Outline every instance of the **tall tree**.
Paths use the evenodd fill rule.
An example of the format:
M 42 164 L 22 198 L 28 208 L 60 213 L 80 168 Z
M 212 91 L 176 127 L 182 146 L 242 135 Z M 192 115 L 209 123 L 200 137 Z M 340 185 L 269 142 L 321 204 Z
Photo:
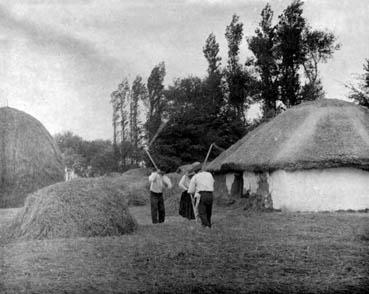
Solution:
M 147 89 L 145 85 L 142 80 L 142 76 L 137 76 L 132 84 L 131 96 L 130 111 L 130 125 L 131 141 L 134 151 L 134 156 L 136 161 L 139 159 L 137 158 L 139 146 L 141 142 L 143 129 L 142 128 L 142 123 L 140 119 L 140 109 L 139 105 L 140 101 L 146 100 L 147 93 Z
M 221 57 L 217 54 L 219 54 L 219 45 L 216 40 L 215 36 L 212 32 L 206 40 L 203 50 L 204 55 L 208 63 L 208 75 L 205 81 L 206 96 L 208 97 L 208 103 L 209 107 L 208 112 L 217 113 L 221 111 L 224 106 L 224 99 L 221 88 L 222 73 L 221 66 Z
M 248 39 L 249 48 L 253 53 L 256 59 L 255 61 L 255 65 L 260 76 L 260 82 L 259 86 L 260 92 L 260 99 L 263 103 L 263 116 L 267 117 L 276 115 L 276 102 L 279 98 L 278 85 L 278 65 L 275 51 L 276 33 L 275 27 L 272 24 L 273 16 L 273 12 L 270 5 L 268 3 L 261 12 L 261 21 L 258 28 L 255 30 L 256 35 Z
M 246 97 L 245 93 L 244 80 L 244 74 L 242 66 L 239 62 L 239 56 L 240 44 L 243 37 L 243 24 L 239 20 L 239 16 L 233 15 L 231 22 L 226 28 L 225 36 L 227 40 L 228 46 L 228 60 L 226 70 L 226 79 L 227 85 L 229 92 L 228 96 L 229 104 L 233 107 L 237 117 L 241 119 L 244 113 L 244 105 Z
M 118 91 L 115 91 L 111 93 L 111 97 L 110 102 L 112 105 L 112 116 L 113 136 L 113 148 L 115 156 L 118 160 L 119 154 L 119 150 L 117 141 L 118 135 L 119 115 L 119 98 Z
M 158 129 L 161 123 L 165 107 L 165 98 L 163 94 L 164 86 L 163 84 L 166 72 L 164 62 L 161 62 L 153 68 L 147 82 L 148 96 L 146 101 L 148 108 L 147 120 L 146 124 L 147 136 L 149 142 L 153 136 Z
M 300 81 L 299 71 L 300 67 L 306 60 L 306 52 L 304 44 L 303 34 L 306 23 L 305 19 L 302 15 L 303 11 L 302 7 L 303 2 L 299 0 L 294 0 L 283 12 L 279 17 L 279 22 L 276 29 L 277 39 L 277 53 L 281 61 L 279 66 L 280 74 L 280 79 L 281 99 L 287 107 L 295 105 L 299 103 Z
M 219 44 L 217 43 L 215 35 L 211 33 L 206 40 L 205 45 L 203 48 L 203 52 L 205 57 L 208 62 L 208 75 L 210 76 L 220 72 L 221 61 L 221 57 L 217 54 L 219 54 Z
M 111 94 L 111 101 L 113 101 L 113 108 L 116 108 L 115 112 L 113 112 L 113 121 L 118 124 L 119 123 L 120 130 L 118 129 L 118 125 L 116 125 L 116 136 L 115 140 L 118 141 L 120 138 L 119 146 L 120 146 L 119 150 L 120 158 L 121 165 L 126 165 L 126 155 L 127 153 L 125 149 L 126 143 L 129 139 L 129 113 L 130 91 L 130 87 L 127 78 L 126 78 L 118 85 L 118 89 Z M 117 144 L 117 142 L 114 143 Z
M 129 84 L 128 79 L 124 79 L 122 83 L 119 86 L 119 103 L 120 114 L 121 136 L 121 142 L 127 141 L 129 137 L 129 127 L 128 129 L 129 121 L 129 110 L 128 110 L 130 99 L 130 88 Z
M 319 76 L 318 65 L 324 62 L 331 58 L 335 50 L 339 49 L 340 45 L 336 43 L 336 38 L 333 33 L 325 31 L 313 30 L 308 24 L 306 20 L 303 16 L 303 2 L 299 0 L 294 0 L 283 12 L 279 17 L 277 25 L 273 25 L 273 11 L 268 3 L 261 12 L 261 21 L 253 36 L 248 38 L 249 49 L 252 51 L 255 57 L 255 65 L 259 74 L 259 98 L 263 103 L 263 115 L 266 119 L 276 114 L 277 110 L 276 100 L 281 100 L 288 107 L 295 105 L 304 100 L 313 100 L 323 96 L 324 92 Z
M 307 81 L 302 88 L 301 95 L 303 100 L 314 100 L 324 96 L 324 91 L 319 76 L 319 72 L 318 67 L 319 63 L 326 63 L 333 55 L 336 50 L 340 49 L 340 45 L 337 41 L 336 36 L 331 32 L 324 31 L 318 30 L 314 30 L 307 26 L 304 33 L 304 41 L 306 53 L 306 58 L 303 64 L 304 71 Z

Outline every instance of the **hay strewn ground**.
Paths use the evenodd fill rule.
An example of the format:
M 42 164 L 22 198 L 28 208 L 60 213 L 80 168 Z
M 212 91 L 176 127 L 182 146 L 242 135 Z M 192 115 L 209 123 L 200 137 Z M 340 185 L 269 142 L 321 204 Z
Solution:
M 141 225 L 136 233 L 117 237 L 104 237 L 64 239 L 11 243 L 0 248 L 0 254 L 3 258 L 0 268 L 0 292 L 15 293 L 25 292 L 34 293 L 256 293 L 364 293 L 369 285 L 368 280 L 369 258 L 368 241 L 362 238 L 369 221 L 369 214 L 352 213 L 285 214 L 281 213 L 246 214 L 241 210 L 218 210 L 214 217 L 214 226 L 212 230 L 202 230 L 195 226 L 193 221 L 172 221 L 159 225 L 147 225 L 138 218 L 143 214 L 149 214 L 149 207 L 136 207 L 135 215 Z
M 55 184 L 39 190 L 27 198 L 24 208 L 20 209 L 14 220 L 7 230 L 7 235 L 10 239 L 21 240 L 65 238 L 120 235 L 133 232 L 136 228 L 136 222 L 130 214 L 126 202 L 119 192 L 101 179 L 77 179 L 67 182 Z

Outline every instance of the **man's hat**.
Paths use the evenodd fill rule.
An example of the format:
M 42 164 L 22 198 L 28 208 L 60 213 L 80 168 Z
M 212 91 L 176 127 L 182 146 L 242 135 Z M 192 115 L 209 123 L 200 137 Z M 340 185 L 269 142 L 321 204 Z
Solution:
M 192 165 L 192 167 L 190 171 L 188 172 L 192 172 L 195 173 L 201 170 L 202 166 L 203 165 L 199 162 L 194 162 Z
M 191 170 L 190 169 L 187 173 L 187 176 L 193 176 L 195 173 L 195 171 Z

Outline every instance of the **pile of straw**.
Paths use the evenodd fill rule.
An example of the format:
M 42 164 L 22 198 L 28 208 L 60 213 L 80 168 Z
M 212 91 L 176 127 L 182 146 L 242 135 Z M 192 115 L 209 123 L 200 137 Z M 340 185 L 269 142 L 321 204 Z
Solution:
M 10 226 L 7 233 L 10 239 L 24 240 L 37 239 L 67 238 L 120 235 L 132 232 L 136 229 L 137 225 L 133 217 L 130 215 L 126 201 L 122 198 L 121 193 L 115 189 L 107 182 L 102 179 L 77 179 L 67 182 L 55 184 L 42 189 L 27 197 L 25 205 L 19 212 Z
M 106 177 L 106 182 L 113 188 L 119 191 L 123 196 L 126 200 L 129 206 L 137 206 L 146 205 L 150 203 L 150 197 L 149 182 L 148 178 L 151 172 L 149 169 L 143 168 L 138 168 L 129 170 L 121 175 L 117 177 Z M 165 189 L 163 193 L 164 199 L 168 201 L 169 211 L 174 211 L 175 209 L 174 205 L 176 205 L 175 202 L 179 201 L 180 196 L 181 192 L 178 186 L 179 181 L 182 175 L 177 173 L 170 173 L 165 175 L 170 178 L 172 183 L 173 187 L 172 189 Z
M 51 136 L 39 121 L 25 113 L 9 107 L 4 107 L 0 109 L 0 193 L 0 208 L 23 206 L 27 194 L 49 185 L 63 180 L 64 176 L 64 170 L 59 149 Z
M 119 176 L 113 177 L 106 177 L 106 181 L 110 184 L 112 188 L 117 189 L 124 197 L 126 199 L 129 206 L 137 206 L 146 205 L 149 201 L 149 183 L 148 178 L 150 174 L 150 170 L 145 168 L 135 168 L 127 171 Z
M 321 99 L 316 101 L 304 103 L 289 109 L 270 121 L 258 127 L 228 149 L 207 166 L 208 170 L 216 172 L 237 171 L 271 171 L 279 169 L 292 170 L 317 168 L 350 167 L 369 169 L 369 110 L 355 104 L 335 99 Z

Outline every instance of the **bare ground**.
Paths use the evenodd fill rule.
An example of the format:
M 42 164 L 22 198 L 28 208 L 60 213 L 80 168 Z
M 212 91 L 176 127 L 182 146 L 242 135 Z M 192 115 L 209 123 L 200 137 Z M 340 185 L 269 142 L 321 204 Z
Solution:
M 363 293 L 368 288 L 369 266 L 369 245 L 367 235 L 369 223 L 369 214 L 361 213 L 317 213 L 313 214 L 273 213 L 247 213 L 240 209 L 217 209 L 214 216 L 214 225 L 211 230 L 199 228 L 194 221 L 188 221 L 178 216 L 169 216 L 164 224 L 154 225 L 150 223 L 149 207 L 131 207 L 131 211 L 138 221 L 140 229 L 134 234 L 117 237 L 60 239 L 2 244 L 0 248 L 0 293 L 249 293 L 253 292 L 294 293 Z M 14 216 L 15 210 L 0 210 L 0 223 L 4 226 Z

